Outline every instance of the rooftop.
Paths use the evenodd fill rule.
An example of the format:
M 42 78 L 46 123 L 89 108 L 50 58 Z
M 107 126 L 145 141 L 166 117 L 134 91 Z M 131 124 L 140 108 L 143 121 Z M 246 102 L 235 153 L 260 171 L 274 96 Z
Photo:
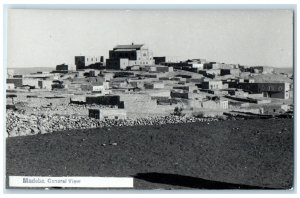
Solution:
M 113 50 L 116 51 L 123 51 L 121 52 L 126 51 L 135 51 L 137 49 L 129 49 L 121 48 L 123 49 L 118 48 L 118 49 Z
M 117 46 L 113 48 L 113 50 L 122 49 L 136 49 L 136 50 L 140 49 L 143 45 L 144 44 L 139 44 L 135 45 L 133 44 L 131 45 L 117 45 Z

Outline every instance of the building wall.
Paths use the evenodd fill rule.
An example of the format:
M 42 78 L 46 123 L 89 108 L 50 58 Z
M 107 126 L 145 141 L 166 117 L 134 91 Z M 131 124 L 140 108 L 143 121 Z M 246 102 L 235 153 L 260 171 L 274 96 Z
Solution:
M 154 91 L 150 91 L 146 93 L 153 98 L 158 97 L 156 98 L 162 97 L 166 98 L 170 98 L 171 94 L 170 96 L 170 90 L 152 90 Z
M 207 69 L 213 69 L 213 64 L 209 63 L 204 63 L 203 65 L 203 69 L 209 70 Z
M 289 92 L 279 92 L 277 93 L 269 93 L 268 92 L 267 97 L 274 98 L 289 99 L 290 97 L 290 96 Z
M 120 59 L 106 59 L 106 68 L 108 69 L 119 70 L 120 68 Z
M 289 108 L 285 105 L 279 104 L 266 104 L 268 105 L 264 105 L 263 108 L 265 114 L 278 114 L 286 112 L 288 109 Z
M 106 88 L 102 85 L 92 85 L 92 91 L 95 92 L 99 92 L 103 93 L 105 89 Z
M 221 70 L 219 69 L 211 69 L 206 71 L 207 74 L 216 75 L 217 76 L 221 74 Z
M 189 86 L 173 86 L 173 89 L 177 89 L 189 91 Z
M 85 56 L 75 56 L 75 60 L 76 70 L 83 69 L 85 68 Z
M 155 65 L 159 65 L 161 63 L 166 62 L 166 57 L 153 57 L 153 58 L 155 61 Z
M 49 90 L 53 89 L 52 88 L 52 80 L 43 80 L 38 82 L 39 86 L 39 88 Z
M 239 79 L 244 81 L 240 81 L 241 84 L 241 82 L 250 83 L 254 83 L 256 81 L 252 78 L 250 79 Z
M 150 95 L 141 93 L 132 93 L 128 94 L 120 94 L 121 100 L 123 100 L 125 104 L 125 108 L 127 111 L 127 116 L 130 118 L 137 118 L 157 116 L 161 115 L 162 116 L 170 115 L 170 113 L 174 111 L 175 105 L 161 106 L 163 105 L 157 105 L 157 101 L 152 99 Z
M 102 84 L 104 87 L 104 89 L 109 89 L 109 82 L 102 82 Z
M 85 66 L 88 66 L 92 64 L 99 63 L 103 62 L 103 56 L 85 56 Z
M 133 87 L 143 88 L 144 86 L 144 82 L 142 81 L 135 80 L 137 81 L 129 81 L 129 84 Z
M 158 83 L 153 83 L 154 89 L 163 89 L 164 87 L 164 83 L 162 82 L 156 82 Z
M 12 83 L 8 83 L 6 84 L 7 88 L 5 89 L 9 90 L 11 90 L 15 89 L 15 85 Z
M 173 67 L 161 66 L 151 66 L 150 69 L 150 71 L 159 72 L 168 72 L 171 70 L 169 69 Z
M 112 95 L 108 96 L 95 96 L 97 97 L 91 96 L 87 96 L 86 98 L 86 102 L 87 104 L 91 104 L 108 105 L 119 105 L 120 101 L 120 96 L 116 95 Z
M 192 64 L 192 68 L 197 68 L 201 70 L 203 70 L 204 66 L 204 64 L 198 63 L 190 63 Z
M 107 69 L 115 69 L 117 70 L 122 69 L 126 69 L 127 66 L 142 65 L 150 65 L 154 64 L 154 60 L 152 54 L 152 52 L 147 49 L 143 46 L 142 45 L 141 49 L 122 49 L 114 48 L 114 50 L 110 50 L 109 53 L 109 59 L 106 60 L 106 65 Z
M 239 69 L 231 69 L 230 71 L 232 75 L 237 76 L 239 76 L 240 72 L 241 73 Z
M 146 89 L 163 89 L 164 87 L 164 83 L 162 82 L 155 82 L 151 83 L 145 83 L 144 86 Z
M 230 69 L 221 69 L 221 71 L 220 75 L 222 76 L 226 75 L 230 75 L 231 73 Z
M 86 84 L 82 84 L 81 86 L 81 90 L 84 91 L 89 91 L 98 92 L 102 92 L 100 93 L 104 92 L 105 88 L 107 85 L 98 85 Z
M 84 73 L 85 75 L 85 71 L 83 69 L 82 71 L 78 71 L 77 76 L 75 77 L 80 78 L 85 78 Z
M 223 88 L 222 81 L 205 81 L 207 82 L 202 82 L 202 89 L 221 89 Z
M 109 53 L 109 59 L 117 59 L 126 58 L 130 60 L 137 60 L 137 51 L 135 50 L 129 50 L 131 51 L 125 50 L 117 50 L 119 51 L 110 50 Z
M 101 109 L 100 112 L 100 120 L 107 119 L 126 119 L 127 117 L 127 115 L 126 110 L 122 109 Z
M 61 65 L 57 65 L 56 68 L 57 71 L 63 71 L 68 70 L 68 65 L 62 64 Z
M 23 85 L 25 85 L 34 86 L 35 88 L 39 88 L 38 79 L 27 78 L 23 78 Z
M 126 66 L 138 66 L 153 65 L 154 60 L 128 60 L 128 65 Z M 119 65 L 120 64 L 117 58 L 116 60 L 114 59 L 107 59 L 107 63 L 106 66 L 107 66 L 109 70 L 112 64 L 113 64 L 116 69 L 120 68 Z M 113 67 L 112 69 L 114 69 Z
M 23 79 L 21 78 L 7 78 L 6 82 L 9 83 L 15 84 L 13 85 L 16 87 L 21 87 L 23 84 Z
M 75 56 L 75 60 L 76 70 L 83 69 L 85 69 L 87 66 L 98 63 L 103 63 L 103 58 L 104 60 L 103 56 Z
M 109 119 L 126 119 L 127 117 L 127 115 L 126 110 L 122 109 L 89 109 L 89 117 L 90 117 L 102 120 Z
M 154 60 L 148 60 L 150 59 L 146 60 L 129 60 L 128 64 L 130 65 L 128 66 L 133 66 L 138 65 L 142 66 L 149 65 L 153 65 L 154 64 Z
M 198 91 L 198 87 L 194 85 L 190 85 L 186 86 L 173 86 L 173 89 L 184 90 L 190 92 L 195 93 L 195 91 Z
M 120 68 L 121 70 L 125 70 L 129 65 L 129 61 L 130 60 L 126 59 L 121 58 L 120 61 Z
M 190 93 L 188 92 L 181 92 L 171 91 L 171 98 L 179 98 L 188 99 L 192 97 Z
M 220 74 L 221 76 L 228 75 L 232 75 L 236 76 L 240 74 L 240 70 L 238 69 L 222 69 L 220 70 Z
M 215 63 L 213 65 L 212 63 L 212 68 L 210 69 L 221 69 L 222 65 L 223 64 Z
M 140 60 L 144 61 L 148 60 L 152 60 L 154 61 L 152 52 L 143 46 L 140 50 L 137 50 L 137 59 L 135 60 Z
M 70 103 L 82 103 L 82 104 L 86 102 L 86 96 L 84 95 L 73 95 L 75 96 L 71 96 L 70 99 Z
M 228 109 L 228 101 L 226 100 L 221 100 L 220 103 L 221 108 L 224 109 Z
M 245 91 L 252 93 L 264 93 L 264 97 L 276 98 L 287 99 L 289 98 L 290 83 L 239 83 L 238 86 L 238 88 L 242 89 Z
M 219 101 L 215 101 L 209 100 L 210 101 L 205 101 L 201 102 L 201 104 L 202 108 L 211 109 L 228 109 L 228 102 L 227 100 L 221 101 L 223 100 Z
M 235 96 L 240 97 L 247 97 L 250 95 L 246 92 L 242 91 L 235 91 Z
M 128 82 L 122 82 L 118 81 L 116 82 L 112 81 L 114 82 L 110 82 L 110 87 L 122 88 L 126 88 L 128 84 L 126 83 Z
M 192 78 L 191 77 L 190 82 L 197 83 L 202 83 L 204 79 L 204 77 L 200 78 Z
M 243 107 L 249 107 L 249 103 L 240 102 L 236 101 L 230 101 L 229 104 L 228 103 L 230 109 L 239 109 Z

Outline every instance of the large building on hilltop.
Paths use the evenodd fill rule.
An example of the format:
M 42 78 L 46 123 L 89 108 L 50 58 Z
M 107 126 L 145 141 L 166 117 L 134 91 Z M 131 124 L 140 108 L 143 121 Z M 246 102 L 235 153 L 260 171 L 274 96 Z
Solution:
M 128 67 L 136 65 L 144 66 L 147 65 L 154 65 L 154 61 L 153 56 L 151 51 L 142 44 L 137 45 L 133 44 L 131 45 L 118 45 L 111 50 L 109 52 L 109 59 L 106 59 L 106 67 L 107 69 L 124 70 Z
M 76 70 L 89 69 L 100 69 L 103 65 L 104 60 L 103 56 L 75 56 L 75 60 Z

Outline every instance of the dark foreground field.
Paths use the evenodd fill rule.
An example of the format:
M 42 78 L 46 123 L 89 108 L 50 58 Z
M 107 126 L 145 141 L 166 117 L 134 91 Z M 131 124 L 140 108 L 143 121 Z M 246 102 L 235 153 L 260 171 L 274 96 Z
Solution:
M 157 126 L 142 126 L 118 128 L 108 128 L 57 132 L 50 134 L 7 138 L 7 175 L 44 176 L 135 176 L 134 185 L 136 189 L 233 189 L 237 188 L 246 189 L 260 189 L 264 188 L 287 189 L 291 188 L 293 184 L 293 119 L 272 119 L 270 120 L 254 120 L 222 121 L 206 123 L 194 123 Z

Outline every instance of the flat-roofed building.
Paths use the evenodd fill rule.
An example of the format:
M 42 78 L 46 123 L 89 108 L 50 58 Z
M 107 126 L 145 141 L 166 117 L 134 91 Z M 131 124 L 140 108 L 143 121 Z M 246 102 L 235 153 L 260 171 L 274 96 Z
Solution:
M 210 80 L 212 81 L 206 81 L 202 82 L 202 89 L 212 89 L 210 90 L 217 89 L 221 89 L 223 88 L 223 84 L 221 80 L 220 81 L 214 80 Z
M 23 85 L 27 85 L 32 87 L 39 88 L 39 79 L 35 78 L 23 78 Z
M 93 82 L 95 83 L 87 84 L 83 84 L 80 86 L 82 91 L 89 91 L 96 92 L 102 94 L 104 94 L 109 93 L 104 91 L 109 89 L 109 82 Z
M 204 101 L 200 102 L 202 108 L 209 109 L 228 109 L 228 100 L 220 100 L 216 101 L 210 100 L 202 100 Z
M 10 84 L 14 84 L 15 87 L 22 87 L 23 83 L 23 78 L 7 78 L 6 82 Z
M 52 84 L 53 84 L 52 80 L 39 80 L 38 83 L 38 87 L 42 89 L 51 90 L 52 88 Z
M 153 58 L 152 52 L 142 44 L 138 44 L 138 45 L 133 44 L 131 45 L 118 45 L 111 50 L 109 52 L 109 59 L 106 59 L 106 69 L 124 70 L 129 66 L 139 65 L 143 66 L 148 65 L 154 65 L 155 62 Z
M 170 92 L 171 98 L 176 98 L 191 99 L 192 97 L 192 93 L 188 91 L 184 90 L 171 90 L 171 94 Z
M 164 87 L 164 83 L 162 82 L 152 82 L 148 83 L 145 83 L 144 86 L 146 89 L 163 89 Z
M 155 64 L 158 65 L 166 63 L 174 63 L 179 62 L 179 61 L 178 57 L 166 56 L 163 56 L 159 57 L 153 57 L 154 61 L 155 59 Z
M 173 72 L 173 67 L 164 66 L 160 65 L 155 65 L 157 66 L 151 66 L 149 67 L 149 71 L 154 72 Z
M 240 89 L 242 89 L 247 92 L 252 93 L 250 94 L 263 93 L 263 94 L 264 97 L 273 98 L 288 99 L 290 96 L 290 92 L 289 94 L 290 88 L 290 83 L 239 83 L 237 87 Z
M 104 63 L 104 59 L 103 56 L 75 56 L 75 60 L 76 70 L 89 69 L 98 69 L 102 67 Z
M 240 70 L 238 69 L 221 69 L 220 72 L 221 77 L 222 76 L 227 75 L 231 75 L 238 76 L 240 74 Z
M 57 65 L 56 68 L 57 71 L 68 71 L 68 65 L 64 64 L 60 64 L 62 65 Z
M 126 119 L 127 117 L 127 113 L 125 109 L 111 108 L 109 109 L 89 109 L 89 117 L 92 118 L 98 119 L 100 120 L 113 119 L 117 120 L 122 119 Z

